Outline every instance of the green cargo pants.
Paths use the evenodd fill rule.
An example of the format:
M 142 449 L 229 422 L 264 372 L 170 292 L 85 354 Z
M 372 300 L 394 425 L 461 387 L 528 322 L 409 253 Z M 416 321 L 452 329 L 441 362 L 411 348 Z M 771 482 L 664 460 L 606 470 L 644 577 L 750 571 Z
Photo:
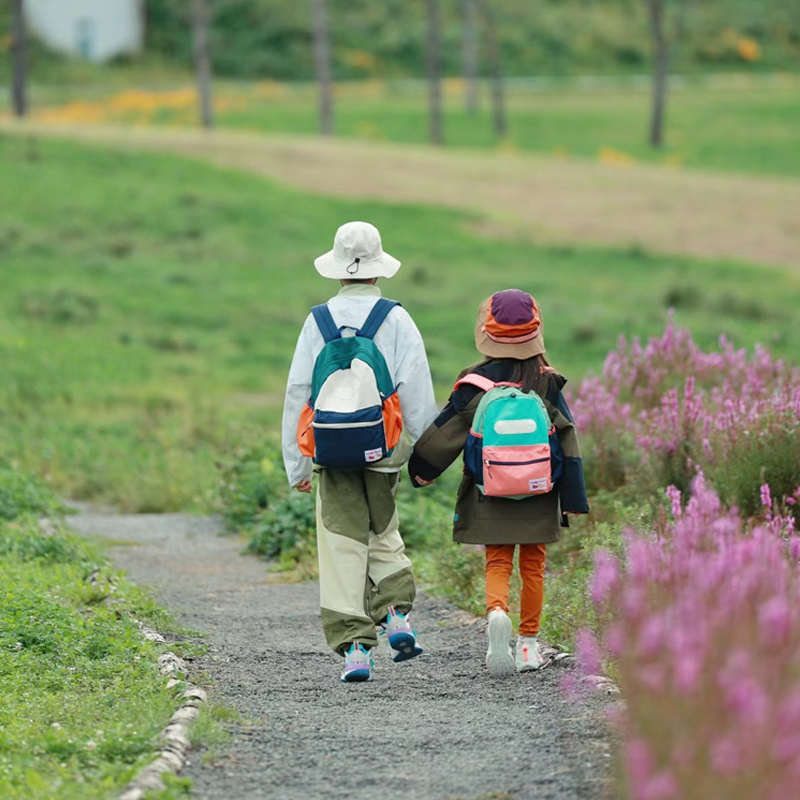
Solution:
M 330 647 L 341 654 L 355 641 L 369 648 L 377 645 L 376 625 L 385 618 L 391 605 L 403 614 L 411 610 L 416 591 L 412 568 L 399 532 L 395 500 L 400 473 L 381 473 L 368 470 L 352 471 L 320 469 L 317 496 L 317 531 L 321 614 L 324 633 Z

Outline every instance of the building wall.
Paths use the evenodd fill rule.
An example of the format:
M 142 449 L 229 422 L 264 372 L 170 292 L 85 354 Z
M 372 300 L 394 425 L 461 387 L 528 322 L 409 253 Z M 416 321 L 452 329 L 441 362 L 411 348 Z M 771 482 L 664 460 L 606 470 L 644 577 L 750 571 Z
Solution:
M 27 22 L 32 32 L 55 50 L 101 62 L 118 55 L 138 52 L 143 46 L 144 31 L 140 0 L 25 0 Z

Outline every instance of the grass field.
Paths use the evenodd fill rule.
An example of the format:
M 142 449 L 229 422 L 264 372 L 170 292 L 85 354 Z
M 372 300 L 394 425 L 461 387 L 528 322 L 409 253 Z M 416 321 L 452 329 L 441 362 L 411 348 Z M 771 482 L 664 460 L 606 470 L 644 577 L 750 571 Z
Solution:
M 0 465 L 0 694 L 0 795 L 7 800 L 98 800 L 119 791 L 150 755 L 154 740 L 177 704 L 175 695 L 165 689 L 156 662 L 163 648 L 144 640 L 131 615 L 167 631 L 177 631 L 171 619 L 138 589 L 110 567 L 96 547 L 67 533 L 58 521 L 58 503 L 37 483 Z M 55 525 L 41 527 L 38 517 L 44 513 L 55 519 Z
M 608 81 L 601 79 L 537 84 L 509 83 L 509 134 L 500 147 L 621 162 L 632 159 L 713 170 L 776 175 L 800 175 L 800 106 L 797 102 L 800 77 L 792 74 L 679 78 L 669 102 L 666 149 L 654 152 L 646 143 L 650 96 L 648 80 Z M 196 124 L 195 103 L 191 84 L 177 83 L 165 89 L 123 90 L 111 83 L 77 91 L 68 88 L 34 93 L 34 118 L 65 122 L 155 122 L 186 125 Z M 424 83 L 362 82 L 337 86 L 336 135 L 375 141 L 418 143 L 427 141 L 428 122 Z M 317 131 L 315 90 L 311 85 L 266 83 L 248 84 L 219 83 L 216 93 L 218 123 L 223 126 L 273 133 L 312 134 Z M 496 147 L 491 130 L 488 96 L 484 93 L 480 114 L 472 116 L 463 111 L 461 81 L 446 82 L 445 142 L 452 146 Z
M 409 307 L 425 336 L 441 400 L 458 370 L 475 358 L 472 342 L 473 313 L 482 298 L 498 288 L 515 285 L 535 292 L 544 309 L 547 344 L 554 363 L 573 379 L 598 366 L 619 335 L 658 333 L 671 305 L 703 344 L 724 333 L 742 345 L 760 341 L 789 356 L 797 352 L 800 334 L 793 322 L 800 294 L 800 278 L 784 271 L 686 258 L 653 256 L 639 249 L 611 250 L 535 246 L 512 238 L 495 239 L 464 231 L 477 218 L 426 207 L 325 199 L 275 186 L 259 178 L 165 155 L 139 155 L 53 142 L 0 138 L 0 274 L 4 288 L 0 301 L 0 419 L 5 430 L 0 455 L 49 478 L 66 495 L 111 501 L 127 509 L 209 508 L 218 482 L 215 462 L 237 448 L 277 431 L 285 376 L 297 333 L 310 305 L 326 299 L 336 287 L 315 276 L 311 259 L 330 246 L 335 229 L 343 220 L 367 217 L 383 230 L 386 248 L 404 260 L 404 269 L 386 290 Z

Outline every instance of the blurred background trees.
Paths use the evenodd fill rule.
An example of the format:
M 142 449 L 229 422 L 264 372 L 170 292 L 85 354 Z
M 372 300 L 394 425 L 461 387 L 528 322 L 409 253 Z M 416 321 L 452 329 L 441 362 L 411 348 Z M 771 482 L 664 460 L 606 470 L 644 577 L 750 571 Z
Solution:
M 12 0 L 12 13 L 10 39 L 9 45 L 12 56 L 12 78 L 11 82 L 12 104 L 16 116 L 21 117 L 25 116 L 26 110 L 26 83 L 27 75 L 26 52 L 26 37 L 23 10 L 23 0 Z
M 275 0 L 139 0 L 146 27 L 143 52 L 118 56 L 116 61 L 154 66 L 167 76 L 195 67 L 200 88 L 200 118 L 205 126 L 212 125 L 211 60 L 215 76 L 226 79 L 316 80 L 319 84 L 319 129 L 324 135 L 334 132 L 334 80 L 377 79 L 429 79 L 430 139 L 436 143 L 445 139 L 441 118 L 441 81 L 462 78 L 465 109 L 474 114 L 484 82 L 491 98 L 495 139 L 507 135 L 503 77 L 532 81 L 543 76 L 581 75 L 654 74 L 654 90 L 649 139 L 656 147 L 662 143 L 669 73 L 690 73 L 735 70 L 795 70 L 800 64 L 800 17 L 797 0 L 428 0 L 412 3 L 401 0 L 311 0 L 291 3 Z M 0 6 L 0 39 L 12 57 L 0 60 L 0 82 L 12 86 L 13 107 L 21 114 L 25 107 L 25 59 L 23 39 L 13 33 L 21 4 L 37 0 L 13 0 Z M 28 59 L 31 73 L 39 84 L 80 83 L 74 64 L 28 36 Z
M 213 111 L 211 89 L 211 78 L 212 72 L 210 46 L 210 11 L 208 5 L 208 0 L 193 0 L 193 39 L 195 67 L 198 87 L 199 113 L 202 126 L 207 129 L 213 127 Z
M 651 52 L 648 11 L 644 0 L 491 0 L 497 19 L 505 73 L 515 76 L 649 72 Z M 685 6 L 671 68 L 678 71 L 739 69 L 743 66 L 759 69 L 796 69 L 800 60 L 800 14 L 796 0 L 666 0 Z M 215 73 L 224 78 L 268 78 L 276 80 L 312 80 L 315 76 L 310 3 L 281 0 L 207 0 L 213 13 L 212 45 Z M 337 79 L 425 77 L 425 17 L 423 5 L 395 0 L 327 0 L 332 50 L 332 70 Z M 144 0 L 147 26 L 144 58 L 157 59 L 189 68 L 193 62 L 191 37 L 186 36 L 186 0 Z M 465 24 L 467 8 L 481 0 L 440 0 L 442 73 L 446 77 L 464 76 Z M 5 41 L 10 31 L 10 3 L 0 4 L 0 34 Z M 38 47 L 32 54 L 33 67 L 44 66 L 48 56 Z M 489 76 L 489 65 L 483 58 L 478 69 L 484 78 Z
M 333 135 L 333 96 L 331 58 L 331 47 L 326 0 L 312 0 L 311 6 L 312 11 L 313 36 L 315 69 L 320 92 L 319 108 L 320 130 L 321 135 Z

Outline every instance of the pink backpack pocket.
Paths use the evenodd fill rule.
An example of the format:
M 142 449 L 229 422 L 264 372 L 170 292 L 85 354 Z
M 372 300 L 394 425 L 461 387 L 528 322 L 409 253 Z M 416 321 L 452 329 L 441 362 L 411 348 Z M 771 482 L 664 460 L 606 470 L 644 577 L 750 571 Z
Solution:
M 551 474 L 551 454 L 549 444 L 521 446 L 483 446 L 483 462 L 484 494 L 494 497 L 531 496 L 548 493 L 552 489 Z

